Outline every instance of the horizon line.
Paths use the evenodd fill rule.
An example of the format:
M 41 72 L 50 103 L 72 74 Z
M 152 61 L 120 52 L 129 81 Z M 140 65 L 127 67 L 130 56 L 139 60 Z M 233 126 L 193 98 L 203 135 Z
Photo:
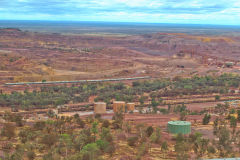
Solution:
M 240 27 L 240 24 L 219 24 L 203 23 L 177 23 L 171 22 L 173 23 L 169 22 L 168 23 L 160 22 L 155 22 L 157 23 L 151 22 L 137 22 L 121 21 L 89 21 L 73 20 L 38 20 L 22 19 L 0 19 L 0 21 L 36 21 L 37 23 L 37 21 L 41 22 L 39 21 L 52 22 L 75 22 L 92 23 L 120 23 L 125 24 L 123 23 L 128 24 L 132 23 L 135 24 L 153 24 L 158 25 L 162 24 L 175 25 L 201 25 L 218 26 L 231 26 Z

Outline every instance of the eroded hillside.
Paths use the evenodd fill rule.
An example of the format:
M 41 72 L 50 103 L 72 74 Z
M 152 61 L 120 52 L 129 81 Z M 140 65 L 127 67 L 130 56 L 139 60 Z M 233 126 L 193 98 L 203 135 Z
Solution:
M 238 72 L 238 69 L 228 68 L 223 67 L 224 63 L 231 61 L 236 65 L 239 58 L 240 42 L 240 37 L 220 36 L 198 36 L 175 33 L 163 33 L 127 36 L 123 36 L 85 35 L 72 35 L 50 34 L 36 33 L 18 30 L 19 29 L 0 29 L 0 64 L 1 83 L 12 81 L 16 82 L 25 81 L 36 81 L 47 80 L 51 81 L 58 80 L 70 80 L 96 78 L 145 76 L 148 75 L 155 77 L 166 76 L 170 77 L 180 75 L 205 74 L 215 70 L 215 72 Z

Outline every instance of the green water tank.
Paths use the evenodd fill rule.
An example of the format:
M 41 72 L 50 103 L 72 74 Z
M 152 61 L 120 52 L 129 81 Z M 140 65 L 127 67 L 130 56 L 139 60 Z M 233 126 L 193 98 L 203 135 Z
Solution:
M 180 134 L 178 133 L 186 134 L 190 134 L 191 132 L 191 122 L 185 121 L 169 121 L 168 124 L 168 131 L 173 134 Z

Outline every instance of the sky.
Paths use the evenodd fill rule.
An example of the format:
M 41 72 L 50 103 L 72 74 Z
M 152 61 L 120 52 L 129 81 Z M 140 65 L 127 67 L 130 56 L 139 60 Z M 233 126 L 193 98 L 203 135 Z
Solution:
M 240 0 L 0 0 L 0 20 L 42 20 L 65 21 L 95 21 L 118 22 L 134 22 L 157 23 L 170 23 L 193 24 L 210 24 L 233 25 L 240 25 Z

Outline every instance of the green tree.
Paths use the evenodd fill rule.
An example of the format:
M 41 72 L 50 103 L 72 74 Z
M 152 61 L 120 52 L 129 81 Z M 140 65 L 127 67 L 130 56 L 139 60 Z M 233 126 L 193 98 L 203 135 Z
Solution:
M 153 112 L 156 113 L 157 113 L 157 106 L 160 104 L 154 99 L 156 98 L 152 98 L 151 105 L 153 109 Z
M 209 143 L 209 139 L 201 138 L 197 139 L 198 140 L 194 143 L 198 146 L 199 149 L 197 153 L 199 156 L 200 157 L 202 157 L 205 153 L 207 150 L 208 145 Z
M 112 157 L 112 155 L 115 151 L 115 147 L 113 143 L 109 143 L 108 141 L 102 140 L 97 140 L 96 143 L 101 150 L 106 153 L 109 153 Z
M 29 130 L 28 129 L 24 129 L 20 131 L 18 135 L 21 140 L 22 143 L 26 143 L 28 139 Z
M 157 127 L 155 132 L 152 134 L 150 138 L 151 142 L 158 144 L 160 142 L 161 138 L 161 132 L 160 128 Z
M 145 96 L 141 96 L 139 99 L 140 104 L 143 105 L 144 105 L 144 102 L 146 98 Z
M 233 116 L 231 116 L 230 121 L 230 125 L 232 128 L 236 128 L 237 126 L 237 119 Z
M 80 114 L 74 114 L 74 119 L 78 120 L 76 119 L 80 118 L 79 115 Z
M 220 100 L 220 96 L 218 95 L 215 96 L 215 101 L 216 101 Z
M 65 156 L 67 157 L 68 156 L 68 152 L 72 146 L 72 140 L 70 135 L 68 134 L 62 134 L 60 137 L 60 143 L 63 144 L 64 148 L 65 146 Z
M 81 152 L 83 158 L 81 159 L 86 160 L 95 160 L 99 159 L 100 151 L 100 150 L 96 143 L 89 143 L 91 144 L 86 144 L 88 145 L 84 146 Z
M 104 152 L 106 148 L 110 145 L 110 143 L 104 140 L 97 140 L 96 143 L 100 150 L 102 150 Z
M 219 146 L 218 147 L 220 150 L 220 156 L 228 156 L 226 155 L 232 151 L 232 149 L 230 143 L 231 145 L 231 139 L 230 135 L 231 137 L 230 131 L 225 127 L 227 126 L 222 126 L 224 127 L 220 127 L 219 132 L 217 136 L 219 138 L 218 143 Z
M 145 131 L 147 136 L 149 137 L 153 134 L 154 130 L 152 126 L 148 126 L 150 127 L 147 127 L 146 131 Z
M 207 114 L 206 113 L 202 121 L 203 126 L 204 125 L 206 125 L 210 122 L 211 116 L 212 115 Z
M 124 116 L 123 118 L 123 113 L 121 112 L 118 113 L 118 112 L 114 114 L 113 118 L 114 122 L 112 124 L 114 129 L 117 129 L 122 128 L 123 122 Z
M 106 141 L 110 143 L 114 142 L 113 141 L 113 136 L 111 134 L 110 130 L 107 128 L 102 128 L 101 134 L 100 135 L 101 139 Z
M 177 142 L 175 146 L 175 150 L 177 153 L 177 160 L 188 160 L 189 158 L 190 145 L 185 141 L 186 142 L 182 141 L 181 142 Z
M 92 124 L 91 132 L 94 134 L 94 143 L 96 140 L 96 134 L 98 133 L 98 129 L 97 125 L 98 127 L 98 122 L 94 121 Z
M 48 148 L 52 148 L 50 147 L 53 146 L 58 140 L 57 135 L 51 133 L 43 135 L 42 140 L 41 138 L 41 143 L 45 144 Z
M 82 148 L 86 145 L 90 143 L 93 143 L 94 142 L 94 138 L 91 134 L 91 133 L 90 129 L 84 129 L 80 131 L 81 132 L 75 135 L 73 135 L 73 145 L 76 151 L 78 151 L 82 150 Z
M 168 151 L 168 143 L 165 141 L 164 141 L 161 146 L 161 150 L 162 150 L 164 154 L 164 159 L 165 157 L 165 152 Z

